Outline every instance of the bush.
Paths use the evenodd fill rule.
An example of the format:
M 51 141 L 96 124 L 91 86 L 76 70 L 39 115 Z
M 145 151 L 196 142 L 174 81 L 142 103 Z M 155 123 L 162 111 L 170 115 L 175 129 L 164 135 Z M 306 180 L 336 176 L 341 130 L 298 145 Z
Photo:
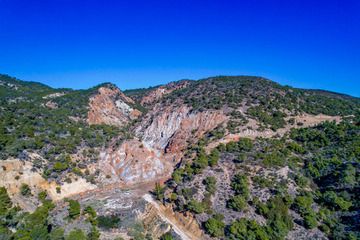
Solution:
M 236 211 L 241 211 L 245 209 L 247 205 L 247 202 L 245 198 L 240 195 L 236 195 L 228 200 L 227 206 L 232 209 Z
M 236 174 L 232 180 L 231 185 L 232 189 L 234 190 L 236 194 L 238 194 L 242 195 L 245 199 L 248 199 L 250 192 L 248 187 L 249 185 L 247 177 L 241 174 Z
M 22 185 L 21 183 L 20 191 L 21 195 L 26 196 L 30 196 L 31 194 L 31 190 L 29 186 L 30 185 L 28 185 L 24 183 Z
M 186 209 L 197 214 L 203 213 L 205 211 L 205 207 L 203 203 L 197 201 L 193 199 L 187 204 L 186 208 L 188 208 Z
M 160 185 L 161 184 L 157 182 L 155 185 L 155 187 L 153 191 L 153 193 L 155 196 L 157 200 L 163 200 L 164 196 L 164 194 L 165 188 Z
M 220 157 L 220 153 L 216 148 L 212 150 L 209 156 L 208 161 L 208 165 L 212 167 L 216 165 L 217 165 L 218 161 Z
M 69 211 L 69 216 L 72 220 L 73 219 L 77 218 L 80 214 L 80 205 L 78 201 L 70 199 L 67 199 L 67 201 L 69 204 L 69 208 L 68 213 Z
M 265 228 L 259 225 L 256 221 L 243 218 L 240 219 L 235 221 L 229 226 L 229 230 L 227 234 L 230 238 L 231 239 L 241 239 L 245 240 L 250 239 L 263 240 L 267 240 L 272 239 L 268 235 Z
M 206 192 L 207 190 L 210 194 L 214 194 L 216 190 L 216 178 L 212 176 L 208 176 L 210 177 L 206 177 L 203 182 L 204 183 L 206 187 L 205 186 Z
M 317 227 L 317 223 L 316 216 L 314 212 L 310 212 L 312 213 L 307 213 L 304 217 L 304 226 L 308 229 L 312 229 L 316 227 Z
M 308 212 L 312 210 L 311 207 L 313 201 L 312 197 L 308 196 L 298 196 L 295 198 L 294 205 L 294 209 L 302 215 L 303 215 Z
M 204 226 L 206 233 L 213 237 L 220 237 L 224 235 L 224 232 L 225 224 L 223 221 L 223 216 L 219 214 L 217 214 L 207 220 L 204 225 Z
M 83 231 L 79 229 L 75 229 L 70 232 L 66 238 L 66 240 L 87 240 L 87 238 Z
M 56 228 L 52 230 L 49 236 L 50 238 L 50 240 L 63 240 L 64 238 L 64 229 L 60 228 Z
M 44 202 L 46 200 L 47 196 L 48 196 L 46 191 L 41 191 L 43 192 L 38 193 L 38 200 L 42 202 Z
M 98 224 L 98 225 L 100 228 L 109 229 L 118 227 L 118 226 L 120 222 L 120 218 L 114 215 L 110 216 L 100 216 L 97 218 Z
M 0 187 L 0 216 L 4 216 L 7 212 L 12 207 L 12 203 L 10 198 L 5 187 Z
M 61 172 L 68 169 L 69 165 L 65 162 L 55 162 L 55 164 L 53 166 L 54 171 Z
M 335 210 L 339 210 L 346 211 L 352 206 L 352 203 L 348 201 L 347 202 L 344 198 L 337 196 L 337 194 L 333 191 L 328 191 L 323 194 L 323 199 L 326 204 L 331 208 Z
M 160 240 L 173 240 L 173 238 L 171 234 L 171 233 L 168 232 L 164 234 L 160 237 Z
M 98 223 L 96 219 L 97 215 L 96 211 L 90 206 L 86 206 L 84 210 L 84 213 L 88 215 L 88 216 L 87 220 L 94 226 L 96 226 Z

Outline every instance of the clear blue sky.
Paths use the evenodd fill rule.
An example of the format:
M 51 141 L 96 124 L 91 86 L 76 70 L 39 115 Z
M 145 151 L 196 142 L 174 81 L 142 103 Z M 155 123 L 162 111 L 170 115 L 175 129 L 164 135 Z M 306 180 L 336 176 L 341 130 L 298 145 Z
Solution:
M 166 0 L 162 1 L 150 0 L 142 1 L 78 0 L 0 0 L 0 72 L 15 76 L 22 79 L 42 82 L 55 87 L 87 88 L 101 82 L 108 81 L 115 82 L 121 89 L 144 87 L 186 78 L 195 79 L 215 75 L 240 75 L 245 74 L 265 76 L 283 84 L 287 84 L 297 87 L 326 89 L 346 93 L 360 97 L 360 0 L 311 0 L 226 1 Z

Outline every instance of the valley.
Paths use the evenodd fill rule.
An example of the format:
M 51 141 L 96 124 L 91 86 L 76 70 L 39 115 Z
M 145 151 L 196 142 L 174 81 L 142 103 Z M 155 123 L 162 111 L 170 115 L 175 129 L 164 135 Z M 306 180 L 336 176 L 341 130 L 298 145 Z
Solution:
M 77 239 L 310 239 L 350 239 L 359 236 L 359 188 L 360 131 L 359 127 L 360 99 L 349 96 L 282 86 L 265 78 L 248 76 L 223 76 L 197 80 L 184 80 L 146 89 L 127 90 L 123 92 L 111 83 L 105 83 L 87 90 L 54 89 L 42 84 L 22 81 L 5 75 L 0 75 L 0 186 L 3 190 L 1 197 L 10 201 L 8 205 L 2 206 L 0 239 L 65 239 L 72 234 L 78 234 Z M 28 224 L 33 217 L 37 219 L 37 224 Z M 355 217 L 351 220 L 347 218 L 348 214 Z

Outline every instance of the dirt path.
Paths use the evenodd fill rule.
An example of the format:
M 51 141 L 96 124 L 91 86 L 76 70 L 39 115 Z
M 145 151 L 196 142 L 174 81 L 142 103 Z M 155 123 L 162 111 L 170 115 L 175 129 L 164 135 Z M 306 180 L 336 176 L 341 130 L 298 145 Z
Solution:
M 153 198 L 150 194 L 145 194 L 143 197 L 144 200 L 151 204 L 156 208 L 161 219 L 171 225 L 173 230 L 180 236 L 182 240 L 192 240 L 201 239 L 197 236 L 196 236 L 191 232 L 186 229 L 185 230 L 179 222 L 178 224 L 178 220 L 172 216 L 166 216 L 168 215 L 165 210 L 163 206 L 159 205 Z
M 247 128 L 238 133 L 233 134 L 229 134 L 222 138 L 217 141 L 212 142 L 205 147 L 206 152 L 209 153 L 212 149 L 216 147 L 220 144 L 226 144 L 233 141 L 237 141 L 241 138 L 247 138 L 254 139 L 258 137 L 269 138 L 273 137 L 277 135 L 282 136 L 288 132 L 293 128 L 302 128 L 314 126 L 323 122 L 328 121 L 335 121 L 338 123 L 343 119 L 339 116 L 330 116 L 321 114 L 317 115 L 304 114 L 294 117 L 295 125 L 287 125 L 283 128 L 278 129 L 277 131 L 273 131 L 268 129 L 264 131 L 257 131 L 257 124 L 253 122 L 248 126 L 252 128 L 250 129 Z M 289 117 L 285 120 L 287 120 L 291 117 Z

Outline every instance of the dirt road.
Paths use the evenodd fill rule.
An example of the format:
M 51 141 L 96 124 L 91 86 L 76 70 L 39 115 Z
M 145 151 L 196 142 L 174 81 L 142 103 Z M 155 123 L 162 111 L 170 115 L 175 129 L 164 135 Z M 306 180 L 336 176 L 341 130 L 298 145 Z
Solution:
M 168 215 L 165 210 L 163 206 L 159 205 L 153 198 L 150 194 L 145 194 L 143 197 L 144 200 L 151 204 L 156 208 L 161 219 L 171 225 L 174 231 L 180 236 L 182 240 L 194 240 L 201 239 L 197 236 L 196 236 L 191 232 L 181 226 L 181 224 L 178 224 L 176 219 L 172 216 L 166 216 Z

